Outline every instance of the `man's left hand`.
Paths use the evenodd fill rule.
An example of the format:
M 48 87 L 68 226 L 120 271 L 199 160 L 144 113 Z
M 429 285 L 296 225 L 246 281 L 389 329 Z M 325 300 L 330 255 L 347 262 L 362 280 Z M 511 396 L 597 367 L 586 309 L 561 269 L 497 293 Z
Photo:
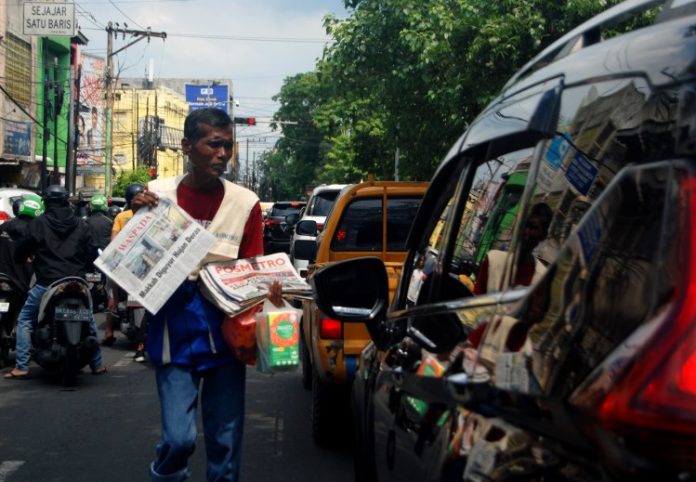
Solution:
M 282 285 L 280 281 L 273 281 L 270 286 L 269 291 L 267 295 L 268 299 L 277 307 L 283 307 L 282 289 Z

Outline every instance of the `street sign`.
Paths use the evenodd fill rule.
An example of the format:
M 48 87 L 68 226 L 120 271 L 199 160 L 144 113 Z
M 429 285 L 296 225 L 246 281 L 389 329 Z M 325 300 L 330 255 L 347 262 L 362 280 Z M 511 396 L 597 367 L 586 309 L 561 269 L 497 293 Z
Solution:
M 215 107 L 223 110 L 228 113 L 228 103 L 229 97 L 227 85 L 205 85 L 185 84 L 185 93 L 186 101 L 189 105 L 191 111 L 207 107 Z
M 76 32 L 75 9 L 73 3 L 26 2 L 23 5 L 23 35 L 51 36 L 74 36 Z

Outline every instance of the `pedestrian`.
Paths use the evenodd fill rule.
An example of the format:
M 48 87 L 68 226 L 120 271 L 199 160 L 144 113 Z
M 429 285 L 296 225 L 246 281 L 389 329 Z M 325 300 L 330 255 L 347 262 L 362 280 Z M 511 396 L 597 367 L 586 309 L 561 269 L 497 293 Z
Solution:
M 221 327 L 224 315 L 201 294 L 196 281 L 198 270 L 194 270 L 155 316 L 150 313 L 146 347 L 149 358 L 154 365 L 161 408 L 161 438 L 156 448 L 156 457 L 150 468 L 151 481 L 183 481 L 189 477 L 188 458 L 193 453 L 196 440 L 196 408 L 200 397 L 207 456 L 207 481 L 239 481 L 244 409 L 245 365 L 236 359 L 222 337 Z M 217 238 L 216 243 L 201 263 L 250 257 L 263 254 L 262 215 L 258 197 L 252 192 L 221 178 L 232 155 L 234 142 L 232 119 L 223 111 L 212 107 L 192 111 L 185 120 L 182 150 L 188 158 L 188 172 L 182 176 L 149 182 L 148 190 L 134 197 L 134 206 L 156 205 L 159 193 L 173 200 Z M 273 282 L 268 296 L 274 304 L 280 305 L 280 283 Z
M 43 200 L 47 209 L 44 214 L 35 218 L 29 225 L 25 235 L 18 239 L 14 258 L 18 262 L 26 262 L 31 255 L 37 281 L 29 291 L 27 299 L 17 318 L 16 357 L 16 366 L 8 373 L 4 375 L 4 379 L 28 379 L 31 344 L 31 335 L 38 321 L 39 309 L 42 297 L 51 283 L 68 276 L 82 276 L 97 257 L 97 247 L 90 230 L 82 219 L 77 216 L 69 203 L 67 190 L 59 185 L 53 185 L 46 188 Z M 100 375 L 106 372 L 106 367 L 102 365 L 101 352 L 98 348 L 89 364 L 93 374 Z M 96 324 L 93 315 L 90 322 L 91 335 L 96 336 Z
M 538 203 L 533 206 L 523 228 L 520 248 L 512 286 L 528 286 L 539 279 L 546 271 L 545 265 L 534 256 L 534 250 L 546 237 L 553 215 L 551 208 L 545 203 Z M 505 283 L 502 276 L 510 274 L 510 257 L 508 252 L 499 250 L 490 250 L 479 268 L 474 289 L 475 294 L 493 293 L 501 291 L 509 286 Z

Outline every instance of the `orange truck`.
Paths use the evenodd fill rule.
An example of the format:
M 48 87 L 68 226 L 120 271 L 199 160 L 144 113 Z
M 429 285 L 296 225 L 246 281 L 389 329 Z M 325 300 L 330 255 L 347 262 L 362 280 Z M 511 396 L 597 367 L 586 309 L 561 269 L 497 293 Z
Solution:
M 406 254 L 405 243 L 413 219 L 428 185 L 423 182 L 370 181 L 345 188 L 339 195 L 325 223 L 323 231 L 318 235 L 315 256 L 308 269 L 308 280 L 314 272 L 329 264 L 357 257 L 373 256 L 381 258 L 389 272 L 389 284 L 391 295 L 395 291 Z M 350 388 L 360 353 L 371 340 L 363 323 L 344 324 L 323 315 L 312 298 L 302 300 L 303 315 L 301 325 L 302 384 L 312 391 L 312 433 L 317 444 L 326 445 L 340 437 L 348 412 Z M 317 237 L 317 226 L 313 221 L 302 221 L 295 228 L 298 234 Z

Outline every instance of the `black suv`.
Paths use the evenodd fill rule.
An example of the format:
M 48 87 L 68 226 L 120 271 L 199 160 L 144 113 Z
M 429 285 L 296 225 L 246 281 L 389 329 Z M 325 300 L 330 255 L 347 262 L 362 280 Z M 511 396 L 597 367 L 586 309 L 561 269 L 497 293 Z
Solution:
M 280 251 L 289 252 L 290 242 L 293 232 L 294 224 L 288 222 L 288 216 L 293 215 L 290 219 L 298 220 L 301 212 L 307 203 L 295 201 L 293 202 L 275 202 L 264 222 L 264 230 L 263 234 L 264 246 L 264 253 L 268 254 Z
M 519 71 L 455 144 L 436 173 L 416 217 L 407 243 L 409 252 L 392 305 L 388 306 L 387 274 L 380 260 L 368 257 L 336 264 L 314 273 L 313 282 L 317 304 L 326 316 L 348 322 L 365 320 L 373 342 L 362 352 L 352 390 L 357 441 L 356 480 L 440 481 L 445 480 L 695 480 L 696 470 L 696 4 L 692 1 L 633 1 L 620 4 L 563 36 Z M 643 27 L 618 35 L 615 24 L 634 21 Z

